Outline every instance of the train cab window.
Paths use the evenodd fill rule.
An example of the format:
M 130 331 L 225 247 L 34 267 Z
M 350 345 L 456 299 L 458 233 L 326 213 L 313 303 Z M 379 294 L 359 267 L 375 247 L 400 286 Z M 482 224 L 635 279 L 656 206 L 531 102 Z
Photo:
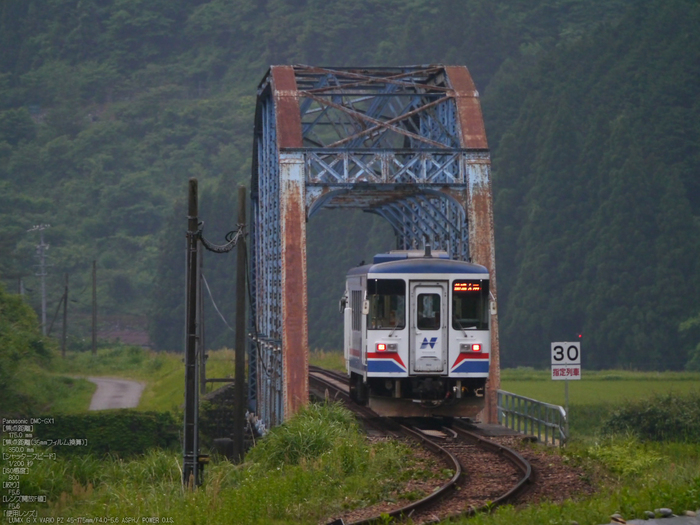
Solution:
M 470 281 L 454 281 L 452 287 L 452 325 L 453 329 L 462 331 L 467 330 L 487 330 L 489 326 L 489 293 L 487 280 L 472 280 Z
M 417 298 L 417 329 L 436 330 L 440 328 L 440 294 L 419 294 Z
M 401 330 L 405 327 L 405 320 L 406 288 L 405 281 L 398 279 L 372 279 L 367 281 L 367 292 L 370 305 L 368 329 Z

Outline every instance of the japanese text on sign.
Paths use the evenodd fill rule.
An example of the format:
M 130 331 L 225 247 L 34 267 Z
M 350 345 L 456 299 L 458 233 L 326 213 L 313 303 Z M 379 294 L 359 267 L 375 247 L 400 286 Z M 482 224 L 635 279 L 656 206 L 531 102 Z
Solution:
M 581 380 L 581 374 L 580 365 L 552 365 L 552 380 Z

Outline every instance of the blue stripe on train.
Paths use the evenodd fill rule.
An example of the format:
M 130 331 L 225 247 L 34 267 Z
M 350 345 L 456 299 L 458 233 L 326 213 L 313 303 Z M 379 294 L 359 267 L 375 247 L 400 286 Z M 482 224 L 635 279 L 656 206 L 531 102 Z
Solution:
M 385 360 L 369 360 L 367 364 L 368 368 L 367 369 L 368 372 L 399 373 L 403 373 L 406 371 L 401 367 L 392 359 L 387 359 Z
M 452 373 L 489 373 L 489 362 L 484 360 L 476 361 L 467 361 L 465 360 L 456 368 L 452 370 Z

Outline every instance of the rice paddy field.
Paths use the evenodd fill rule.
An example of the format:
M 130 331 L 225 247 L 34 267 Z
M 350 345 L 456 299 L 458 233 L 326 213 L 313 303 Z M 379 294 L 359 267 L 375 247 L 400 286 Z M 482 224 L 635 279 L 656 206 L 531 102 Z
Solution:
M 569 414 L 570 434 L 572 439 L 594 438 L 600 434 L 602 426 L 615 410 L 629 403 L 660 396 L 675 396 L 700 395 L 700 373 L 680 372 L 584 371 L 581 380 L 569 381 Z M 517 369 L 506 369 L 501 372 L 501 389 L 513 393 L 540 401 L 565 406 L 565 381 L 552 381 L 549 370 Z
M 616 404 L 657 394 L 684 394 L 700 391 L 700 373 L 680 372 L 644 372 L 622 371 L 583 371 L 582 380 L 569 381 L 569 405 L 583 405 Z M 554 404 L 563 405 L 565 400 L 564 389 L 564 381 L 552 381 L 549 370 L 515 369 L 506 369 L 501 371 L 501 389 L 527 397 Z

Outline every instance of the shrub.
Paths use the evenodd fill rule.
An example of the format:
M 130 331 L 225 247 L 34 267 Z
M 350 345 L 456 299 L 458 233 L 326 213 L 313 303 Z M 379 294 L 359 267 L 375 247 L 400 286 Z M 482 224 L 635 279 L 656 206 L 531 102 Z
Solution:
M 356 443 L 361 445 L 362 437 L 354 417 L 350 411 L 335 403 L 327 404 L 310 404 L 288 422 L 271 430 L 264 440 L 254 448 L 249 456 L 250 461 L 263 463 L 273 467 L 298 464 L 302 461 L 313 460 L 337 447 L 344 450 Z
M 592 457 L 600 461 L 613 473 L 624 476 L 635 475 L 640 475 L 649 470 L 661 461 L 662 457 L 658 454 L 652 451 L 646 449 L 634 438 L 628 437 L 620 441 L 612 441 L 603 445 L 596 444 L 588 449 L 588 454 Z
M 179 442 L 179 425 L 170 412 L 139 412 L 126 409 L 94 412 L 56 417 L 54 424 L 36 425 L 36 436 L 43 440 L 56 440 L 83 439 L 87 440 L 87 446 L 60 446 L 61 454 L 81 454 L 90 453 L 98 455 L 110 454 L 125 457 L 141 454 L 153 448 L 174 448 Z
M 680 396 L 676 394 L 657 395 L 645 400 L 630 402 L 618 410 L 614 411 L 603 427 L 607 433 L 626 433 L 637 436 L 640 440 L 665 441 L 677 441 L 700 442 L 700 393 L 696 392 L 685 396 Z

